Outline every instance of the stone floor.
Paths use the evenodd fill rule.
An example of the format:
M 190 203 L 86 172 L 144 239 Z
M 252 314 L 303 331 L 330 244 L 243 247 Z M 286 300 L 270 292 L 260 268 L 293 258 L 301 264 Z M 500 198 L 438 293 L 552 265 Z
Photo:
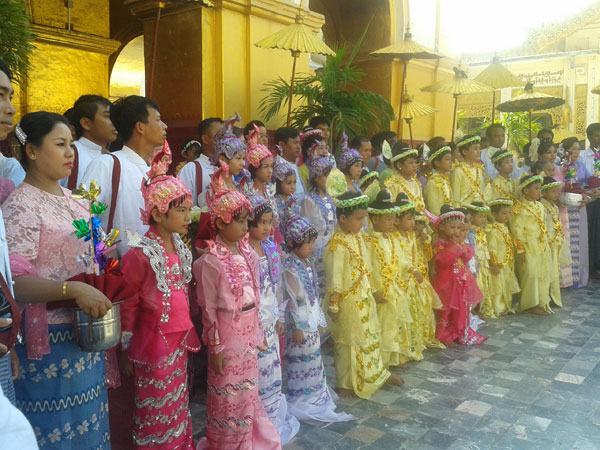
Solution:
M 354 422 L 329 424 L 304 422 L 297 437 L 286 446 L 286 450 L 309 449 L 518 449 L 600 449 L 600 316 L 600 283 L 595 282 L 586 289 L 564 292 L 564 307 L 549 317 L 519 315 L 488 321 L 478 331 L 489 337 L 484 345 L 440 350 L 429 350 L 422 361 L 410 364 L 407 370 L 400 372 L 406 383 L 404 387 L 385 387 L 368 400 L 338 401 L 339 408 L 358 417 Z M 204 409 L 201 401 L 192 405 L 194 428 L 200 437 L 204 431 Z M 326 347 L 324 354 L 330 386 L 335 379 L 331 347 Z

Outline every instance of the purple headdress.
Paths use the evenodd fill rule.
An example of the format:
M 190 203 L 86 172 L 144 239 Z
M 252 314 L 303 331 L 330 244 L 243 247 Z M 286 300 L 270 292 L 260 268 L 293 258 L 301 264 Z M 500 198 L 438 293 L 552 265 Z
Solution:
M 357 162 L 363 162 L 363 158 L 358 151 L 353 149 L 350 149 L 345 151 L 340 155 L 339 160 L 339 166 L 340 170 L 346 170 L 350 167 Z
M 250 194 L 246 194 L 246 197 L 249 202 L 251 206 L 250 213 L 250 220 L 255 220 L 263 214 L 268 212 L 272 212 L 272 208 L 270 202 L 265 198 L 257 194 L 248 193 Z
M 236 116 L 225 121 L 223 128 L 215 137 L 215 153 L 214 157 L 216 161 L 220 155 L 224 155 L 228 160 L 232 159 L 235 154 L 239 152 L 246 153 L 246 146 L 243 140 L 235 136 L 233 132 L 233 127 L 234 123 L 241 120 L 240 116 L 236 112 Z
M 329 158 L 325 157 L 316 158 L 311 160 L 308 164 L 309 175 L 311 179 L 320 176 L 324 175 L 328 175 L 331 170 L 332 170 L 334 166 L 333 161 Z
M 284 231 L 285 242 L 289 248 L 293 248 L 294 244 L 300 245 L 310 238 L 315 238 L 318 236 L 318 232 L 308 219 L 295 214 L 287 215 L 286 213 L 286 221 Z
M 276 164 L 274 168 L 272 177 L 274 180 L 282 182 L 289 176 L 296 173 L 293 167 L 290 163 L 285 161 L 281 161 Z

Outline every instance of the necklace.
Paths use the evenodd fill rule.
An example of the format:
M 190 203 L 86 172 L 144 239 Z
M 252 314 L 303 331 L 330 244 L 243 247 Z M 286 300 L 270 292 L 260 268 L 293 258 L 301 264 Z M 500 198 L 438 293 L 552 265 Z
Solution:
M 481 190 L 481 186 L 480 177 L 482 180 L 481 168 L 477 165 L 472 166 L 466 163 L 461 163 L 459 167 L 460 167 L 469 182 L 471 189 L 471 195 L 477 192 L 482 200 L 483 197 Z M 474 169 L 475 175 L 471 175 L 471 169 Z
M 350 256 L 350 265 L 355 264 L 351 269 L 351 276 L 354 281 L 350 288 L 346 291 L 339 294 L 341 300 L 343 300 L 351 294 L 356 294 L 359 285 L 361 281 L 368 273 L 367 267 L 363 257 L 362 248 L 363 244 L 360 235 L 345 235 L 336 231 L 329 242 L 330 250 L 335 252 L 338 245 L 344 247 L 348 252 Z M 351 248 L 350 244 L 345 237 L 346 236 L 350 239 L 355 240 L 358 248 L 358 252 Z
M 525 209 L 534 219 L 538 225 L 540 230 L 539 240 L 541 244 L 548 243 L 549 239 L 547 230 L 546 226 L 542 217 L 544 209 L 541 209 L 537 206 L 538 204 L 543 208 L 543 206 L 537 202 L 531 201 L 521 201 L 521 207 Z M 534 204 L 536 206 L 531 207 L 528 203 Z
M 544 206 L 552 221 L 554 230 L 554 234 L 550 240 L 549 244 L 552 246 L 559 243 L 564 237 L 564 233 L 561 221 L 560 220 L 558 211 L 558 207 L 544 199 L 542 202 Z
M 502 268 L 513 261 L 514 256 L 513 243 L 512 239 L 505 224 L 494 223 L 490 225 L 491 229 L 495 229 L 502 237 L 504 241 L 505 245 L 505 256 L 503 261 L 499 261 L 494 253 L 490 251 L 490 262 Z
M 498 176 L 497 178 L 491 181 L 491 182 L 493 186 L 502 196 L 501 198 L 509 199 L 514 201 L 515 199 L 514 192 L 510 193 L 505 190 L 497 181 L 500 178 L 505 181 L 509 181 L 503 178 L 505 177 Z
M 423 197 L 420 184 L 415 175 L 410 178 L 412 179 L 407 180 L 401 175 L 396 172 L 393 172 L 393 175 L 386 180 L 385 185 L 388 186 L 395 183 L 401 186 L 400 192 L 404 192 L 406 194 L 410 201 L 416 204 L 419 211 L 424 211 L 424 206 Z M 409 181 L 412 183 L 409 186 Z M 411 190 L 411 186 L 414 188 Z
M 384 280 L 383 283 L 383 296 L 387 297 L 390 288 L 395 278 L 401 285 L 404 290 L 406 290 L 406 283 L 403 283 L 399 278 L 399 272 L 397 268 L 399 264 L 395 248 L 394 239 L 390 239 L 390 237 L 382 232 L 379 236 L 375 233 L 367 238 L 371 244 L 375 252 L 378 262 L 381 267 L 381 274 Z M 383 249 L 379 243 L 379 238 L 390 241 L 391 255 L 386 255 Z
M 437 173 L 437 172 L 432 175 L 431 179 L 434 181 L 435 185 L 442 196 L 444 204 L 450 205 L 452 200 L 451 197 L 452 197 L 451 188 L 449 177 L 445 174 Z

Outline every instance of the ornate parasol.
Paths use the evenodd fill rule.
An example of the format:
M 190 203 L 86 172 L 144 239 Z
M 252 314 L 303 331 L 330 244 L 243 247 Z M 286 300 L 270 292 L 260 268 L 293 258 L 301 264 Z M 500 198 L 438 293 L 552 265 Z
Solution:
M 497 109 L 502 112 L 529 112 L 529 140 L 532 141 L 532 129 L 531 131 L 532 115 L 533 111 L 548 109 L 563 105 L 565 101 L 564 99 L 533 91 L 533 83 L 527 82 L 523 93 L 512 99 L 498 105 Z
M 415 118 L 433 114 L 439 111 L 427 105 L 414 101 L 413 98 L 414 96 L 408 94 L 406 88 L 403 96 L 402 109 L 402 116 L 406 122 L 408 126 L 410 135 L 411 147 L 413 146 L 412 120 Z
M 290 122 L 297 59 L 301 53 L 311 53 L 325 55 L 335 56 L 335 52 L 330 48 L 308 27 L 304 23 L 304 16 L 302 13 L 302 6 L 300 5 L 298 13 L 295 18 L 295 23 L 284 28 L 270 36 L 254 44 L 260 48 L 290 50 L 293 58 L 293 62 L 289 101 L 288 103 L 287 126 L 289 126 Z
M 523 82 L 520 78 L 516 76 L 500 63 L 497 57 L 494 57 L 492 63 L 488 66 L 478 75 L 473 79 L 494 89 L 492 106 L 491 121 L 493 124 L 495 113 L 495 90 L 510 87 L 521 86 Z
M 426 92 L 450 94 L 454 96 L 454 106 L 452 132 L 451 142 L 454 138 L 456 122 L 457 103 L 459 95 L 464 94 L 487 92 L 493 92 L 493 88 L 480 82 L 468 78 L 466 73 L 460 68 L 454 67 L 453 70 L 455 74 L 453 78 L 443 80 L 432 85 L 422 88 L 422 91 Z
M 398 134 L 400 139 L 402 139 L 402 114 L 404 113 L 403 106 L 407 69 L 408 62 L 412 59 L 439 59 L 443 57 L 437 53 L 413 41 L 409 26 L 407 26 L 403 40 L 392 45 L 372 52 L 371 55 L 379 57 L 390 58 L 396 58 L 400 60 L 403 65 L 402 83 L 400 93 L 400 101 L 398 123 Z

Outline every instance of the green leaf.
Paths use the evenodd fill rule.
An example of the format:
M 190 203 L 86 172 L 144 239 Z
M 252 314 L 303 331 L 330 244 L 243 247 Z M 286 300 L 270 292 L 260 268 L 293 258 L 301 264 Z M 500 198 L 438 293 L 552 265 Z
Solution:
M 13 73 L 14 79 L 18 82 L 23 82 L 27 77 L 27 72 L 31 69 L 30 56 L 35 48 L 33 42 L 35 38 L 27 12 L 24 0 L 0 0 L 0 60 L 4 61 Z

